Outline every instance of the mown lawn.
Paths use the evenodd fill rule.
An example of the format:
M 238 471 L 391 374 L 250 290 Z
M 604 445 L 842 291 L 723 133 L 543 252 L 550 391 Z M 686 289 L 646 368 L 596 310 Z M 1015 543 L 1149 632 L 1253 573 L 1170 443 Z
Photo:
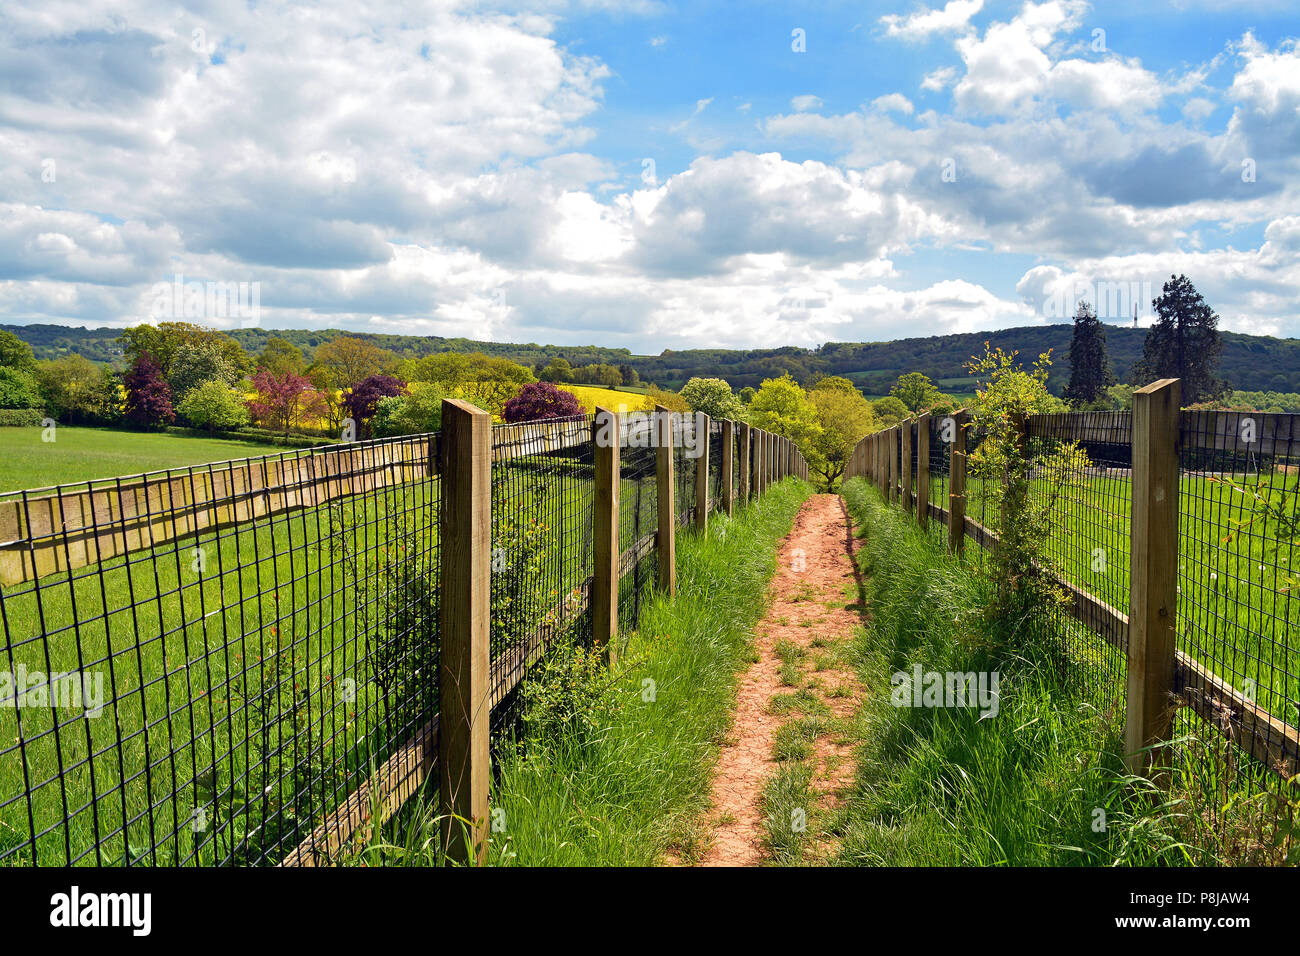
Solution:
M 169 468 L 271 454 L 279 450 L 276 446 L 256 442 L 59 425 L 51 442 L 43 441 L 43 428 L 0 427 L 0 492 L 49 487 L 57 484 L 130 475 Z

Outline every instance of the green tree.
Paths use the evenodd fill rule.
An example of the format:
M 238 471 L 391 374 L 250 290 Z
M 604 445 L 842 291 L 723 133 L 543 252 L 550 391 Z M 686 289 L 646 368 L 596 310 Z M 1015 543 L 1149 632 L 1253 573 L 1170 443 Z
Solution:
M 1088 302 L 1081 301 L 1077 304 L 1069 356 L 1071 371 L 1070 381 L 1064 392 L 1065 399 L 1076 407 L 1092 406 L 1099 401 L 1108 400 L 1107 391 L 1116 381 L 1111 370 L 1107 352 L 1105 328 Z
M 891 427 L 909 416 L 909 407 L 900 399 L 892 395 L 880 398 L 871 403 L 872 410 L 881 429 Z
M 141 325 L 125 329 L 118 337 L 128 365 L 133 365 L 146 352 L 170 382 L 173 361 L 183 345 L 205 346 L 218 352 L 228 366 L 241 377 L 251 371 L 251 362 L 239 343 L 224 333 L 185 322 L 162 322 L 155 325 Z
M 35 375 L 25 369 L 13 367 L 0 367 L 0 408 L 15 409 L 44 408 L 44 400 Z
M 934 406 L 943 398 L 942 394 L 929 377 L 920 372 L 910 372 L 899 376 L 895 385 L 891 388 L 890 395 L 900 401 L 910 415 L 917 415 Z
M 167 379 L 174 397 L 179 403 L 193 389 L 206 382 L 216 380 L 230 388 L 242 378 L 242 371 L 232 364 L 227 350 L 218 342 L 212 339 L 193 339 L 181 343 L 173 353 Z
M 306 360 L 303 352 L 298 346 L 283 338 L 276 336 L 269 336 L 257 360 L 256 366 L 270 370 L 273 374 L 281 375 L 287 372 L 297 375 L 302 375 L 306 368 Z
M 574 371 L 569 362 L 561 357 L 555 357 L 549 361 L 537 375 L 538 380 L 552 383 L 569 382 L 573 380 Z
M 1217 399 L 1229 390 L 1227 383 L 1215 376 L 1223 345 L 1218 329 L 1219 317 L 1184 274 L 1164 282 L 1161 295 L 1152 302 L 1157 319 L 1148 331 L 1143 349 L 1143 358 L 1133 367 L 1132 383 L 1139 386 L 1164 378 L 1181 378 L 1182 401 L 1185 405 Z
M 806 392 L 789 374 L 780 377 L 764 380 L 747 409 L 746 416 L 751 425 L 791 439 L 802 448 L 806 445 L 810 446 L 821 432 L 816 408 L 809 400 Z
M 249 415 L 243 396 L 221 379 L 213 379 L 190 388 L 177 407 L 177 411 L 194 426 L 214 431 L 234 429 L 248 424 Z
M 800 446 L 812 472 L 822 477 L 827 491 L 834 491 L 843 474 L 853 450 L 860 439 L 876 429 L 876 423 L 870 404 L 856 388 L 846 389 L 834 384 L 825 387 L 826 378 L 808 392 L 808 399 L 815 409 L 820 430 L 809 443 Z
M 715 419 L 740 419 L 745 409 L 734 395 L 729 384 L 722 378 L 696 378 L 691 379 L 682 387 L 680 394 L 689 406 L 692 412 L 702 412 Z
M 30 373 L 35 371 L 36 365 L 33 350 L 29 344 L 14 334 L 6 330 L 0 330 L 0 367 L 11 368 Z
M 38 364 L 36 375 L 47 407 L 58 420 L 71 423 L 102 423 L 116 421 L 120 416 L 121 399 L 118 393 L 118 380 L 111 371 L 75 353 Z

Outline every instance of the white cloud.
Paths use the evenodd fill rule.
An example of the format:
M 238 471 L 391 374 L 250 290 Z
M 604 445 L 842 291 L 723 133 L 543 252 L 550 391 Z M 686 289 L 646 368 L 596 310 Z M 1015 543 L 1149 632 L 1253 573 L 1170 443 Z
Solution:
M 923 39 L 937 33 L 958 32 L 968 29 L 970 19 L 982 9 L 983 0 L 950 0 L 943 8 L 918 12 L 906 17 L 899 15 L 887 15 L 880 18 L 880 23 L 886 27 L 886 35 L 912 40 Z
M 898 93 L 892 93 L 875 98 L 870 105 L 875 109 L 882 112 L 898 112 L 909 115 L 914 112 L 914 106 L 906 97 Z
M 797 96 L 792 98 L 791 103 L 793 109 L 798 112 L 804 112 L 817 109 L 822 106 L 822 102 L 821 98 L 815 95 L 808 94 Z

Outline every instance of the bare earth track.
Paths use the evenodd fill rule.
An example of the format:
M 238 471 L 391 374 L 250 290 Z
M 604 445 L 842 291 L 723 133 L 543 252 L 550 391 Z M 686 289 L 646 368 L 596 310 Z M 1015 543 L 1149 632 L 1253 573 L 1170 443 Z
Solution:
M 861 623 L 856 603 L 856 571 L 851 556 L 853 538 L 846 510 L 840 496 L 825 494 L 811 496 L 798 513 L 792 530 L 779 549 L 777 567 L 769 587 L 770 607 L 756 629 L 757 660 L 741 678 L 731 731 L 717 762 L 707 827 L 712 839 L 699 862 L 702 866 L 749 866 L 764 863 L 766 853 L 762 798 L 764 784 L 778 764 L 772 755 L 775 735 L 789 715 L 772 711 L 772 698 L 797 690 L 782 673 L 781 647 L 790 661 L 792 644 L 803 663 L 798 688 L 820 697 L 833 715 L 832 721 L 853 719 L 861 689 L 852 670 L 837 660 L 834 651 L 847 643 Z M 852 744 L 834 731 L 820 734 L 812 746 L 813 790 L 824 812 L 835 808 L 842 792 L 853 780 Z M 823 857 L 834 849 L 809 826 L 810 858 Z

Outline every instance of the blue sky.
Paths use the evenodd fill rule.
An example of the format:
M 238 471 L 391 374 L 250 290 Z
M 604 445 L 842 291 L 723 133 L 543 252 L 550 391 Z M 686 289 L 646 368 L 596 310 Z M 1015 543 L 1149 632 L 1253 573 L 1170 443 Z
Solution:
M 215 326 L 326 327 L 629 347 L 640 352 L 707 346 L 748 347 L 880 339 L 1062 321 L 1086 297 L 1112 322 L 1146 321 L 1150 298 L 1171 273 L 1187 272 L 1231 329 L 1300 337 L 1300 17 L 1284 2 L 949 2 L 784 4 L 611 2 L 293 4 L 13 1 L 0 2 L 0 322 L 117 325 L 180 318 Z M 181 276 L 187 282 L 257 284 L 255 315 L 161 305 L 157 289 Z

